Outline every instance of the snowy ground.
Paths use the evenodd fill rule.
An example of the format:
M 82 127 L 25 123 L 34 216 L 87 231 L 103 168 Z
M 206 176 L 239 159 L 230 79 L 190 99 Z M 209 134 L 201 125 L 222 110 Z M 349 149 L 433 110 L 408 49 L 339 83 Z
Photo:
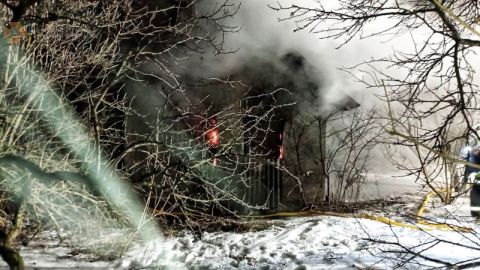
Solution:
M 399 265 L 408 269 L 425 269 L 430 267 L 437 269 L 441 264 L 428 261 L 420 257 L 412 257 L 403 253 L 402 247 L 407 247 L 417 251 L 430 247 L 423 255 L 445 262 L 456 263 L 480 257 L 479 239 L 475 233 L 463 233 L 455 231 L 445 231 L 429 227 L 424 227 L 427 231 L 382 223 L 378 221 L 361 218 L 362 212 L 343 217 L 325 215 L 273 220 L 269 221 L 267 229 L 253 232 L 237 233 L 226 232 L 204 233 L 200 239 L 196 239 L 187 231 L 162 243 L 139 244 L 127 252 L 123 258 L 112 262 L 94 261 L 92 257 L 77 254 L 70 249 L 57 243 L 54 235 L 43 234 L 29 246 L 21 250 L 29 269 L 94 269 L 158 269 L 167 262 L 160 258 L 160 250 L 166 250 L 166 256 L 172 257 L 174 269 L 190 268 L 195 269 L 384 269 L 391 269 Z M 440 223 L 446 222 L 463 226 L 479 231 L 480 228 L 470 216 L 468 198 L 462 198 L 452 205 L 445 208 L 434 198 L 425 212 L 426 217 Z M 387 216 L 401 224 L 415 223 L 413 216 L 424 195 L 411 193 L 396 199 L 402 202 L 377 209 L 367 209 L 362 211 L 378 217 Z M 398 243 L 400 245 L 388 245 L 377 241 Z M 406 259 L 412 259 L 405 265 L 398 264 Z M 464 247 L 454 243 L 462 243 Z

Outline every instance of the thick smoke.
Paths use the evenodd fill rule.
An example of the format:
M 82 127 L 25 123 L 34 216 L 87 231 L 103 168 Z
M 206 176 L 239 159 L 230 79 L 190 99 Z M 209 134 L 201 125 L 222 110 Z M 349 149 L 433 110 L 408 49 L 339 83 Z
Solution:
M 374 94 L 379 89 L 366 89 L 364 85 L 356 82 L 353 75 L 338 69 L 344 67 L 350 67 L 375 57 L 387 56 L 392 50 L 389 44 L 381 43 L 383 38 L 364 40 L 354 39 L 348 44 L 336 50 L 343 40 L 321 40 L 313 33 L 306 31 L 295 31 L 295 21 L 281 21 L 277 20 L 290 15 L 272 10 L 268 5 L 276 6 L 278 1 L 270 0 L 259 1 L 239 0 L 230 0 L 230 2 L 240 6 L 236 15 L 222 23 L 232 26 L 240 26 L 239 31 L 226 36 L 224 47 L 226 51 L 234 51 L 234 53 L 218 55 L 214 53 L 192 54 L 185 55 L 184 60 L 180 59 L 169 67 L 173 73 L 181 74 L 177 81 L 188 93 L 188 102 L 206 107 L 196 111 L 202 111 L 219 101 L 228 102 L 236 98 L 235 94 L 208 87 L 209 79 L 228 80 L 240 80 L 246 84 L 253 84 L 258 89 L 260 83 L 268 84 L 273 91 L 274 86 L 289 88 L 297 97 L 297 102 L 307 102 L 308 107 L 298 103 L 297 108 L 311 108 L 313 113 L 320 108 L 326 108 L 349 95 L 361 104 L 361 108 L 368 109 L 379 103 Z M 163 97 L 146 96 L 144 102 L 137 96 L 136 101 L 143 108 L 156 108 L 155 104 L 163 104 Z M 216 4 L 217 0 L 202 0 L 201 3 L 206 13 Z M 302 0 L 294 2 L 300 5 L 318 5 L 313 1 Z M 286 6 L 293 0 L 280 0 L 281 4 Z M 156 73 L 154 66 L 148 72 Z M 354 76 L 365 76 L 361 72 Z M 186 102 L 183 98 L 178 102 Z M 396 42 L 400 47 L 402 42 Z M 300 67 L 295 70 L 296 65 Z
M 354 38 L 346 45 L 336 49 L 345 40 L 320 40 L 316 34 L 305 31 L 296 31 L 295 21 L 281 21 L 277 19 L 290 16 L 284 12 L 276 12 L 267 6 L 275 6 L 279 3 L 286 7 L 292 3 L 304 6 L 309 5 L 313 7 L 319 4 L 312 0 L 233 0 L 229 1 L 241 6 L 236 15 L 223 23 L 235 26 L 241 26 L 240 30 L 227 36 L 224 45 L 226 50 L 236 51 L 225 55 L 205 54 L 185 57 L 180 70 L 174 65 L 173 72 L 181 75 L 179 82 L 189 91 L 188 96 L 192 103 L 204 103 L 206 107 L 218 100 L 226 101 L 230 93 L 207 92 L 216 90 L 203 87 L 191 87 L 201 79 L 214 78 L 222 80 L 231 79 L 243 79 L 248 84 L 257 84 L 264 83 L 271 86 L 279 79 L 282 83 L 281 87 L 290 86 L 302 100 L 312 102 L 310 109 L 319 104 L 325 107 L 336 102 L 347 94 L 352 97 L 361 104 L 361 108 L 368 109 L 375 105 L 385 110 L 385 104 L 379 101 L 373 94 L 383 94 L 383 89 L 366 89 L 365 85 L 356 82 L 355 77 L 363 77 L 371 75 L 358 70 L 350 74 L 338 69 L 344 67 L 351 67 L 374 58 L 388 57 L 396 49 L 403 51 L 411 51 L 413 37 L 408 33 L 392 40 L 390 36 L 365 39 Z M 379 30 L 373 28 L 378 25 L 389 25 L 389 21 L 377 21 L 366 30 Z M 207 11 L 216 0 L 201 0 Z M 294 72 L 297 59 L 301 59 L 301 68 Z M 381 164 L 378 168 L 385 169 L 385 164 Z M 151 102 L 153 97 L 145 97 Z M 328 4 L 336 1 L 323 1 Z M 205 100 L 205 96 L 209 96 L 210 100 Z M 289 55 L 294 57 L 288 61 Z M 383 156 L 378 152 L 377 157 Z M 379 162 L 385 158 L 378 158 Z
M 338 69 L 353 66 L 363 61 L 383 53 L 387 54 L 391 48 L 384 44 L 382 45 L 378 39 L 373 41 L 355 40 L 350 44 L 339 49 L 335 49 L 341 44 L 342 40 L 319 40 L 315 34 L 304 31 L 293 32 L 296 27 L 293 21 L 278 21 L 289 15 L 284 12 L 276 12 L 267 5 L 276 6 L 279 2 L 270 0 L 260 1 L 232 0 L 232 2 L 240 7 L 235 17 L 225 23 L 232 25 L 241 26 L 239 31 L 227 36 L 225 47 L 229 50 L 237 52 L 225 55 L 204 55 L 195 59 L 189 59 L 189 67 L 184 71 L 190 78 L 208 77 L 225 78 L 237 72 L 238 68 L 244 66 L 252 67 L 253 63 L 248 63 L 262 58 L 264 62 L 275 62 L 292 52 L 304 58 L 306 64 L 304 70 L 309 73 L 309 81 L 314 81 L 318 85 L 317 94 L 324 106 L 337 102 L 347 94 L 363 104 L 368 106 L 376 102 L 371 91 L 367 91 L 363 85 L 356 83 L 352 75 Z M 314 6 L 318 4 L 313 1 L 302 0 L 294 2 L 297 4 Z M 283 6 L 293 1 L 285 0 L 280 2 Z M 204 1 L 204 5 L 208 6 L 210 1 Z M 300 76 L 297 80 L 304 80 Z

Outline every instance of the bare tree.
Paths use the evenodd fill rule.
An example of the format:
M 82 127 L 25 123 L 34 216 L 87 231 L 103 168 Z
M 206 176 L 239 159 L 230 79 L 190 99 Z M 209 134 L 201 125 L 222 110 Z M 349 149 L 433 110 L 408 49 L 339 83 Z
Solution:
M 367 178 L 367 174 L 370 168 L 371 150 L 379 144 L 378 138 L 382 135 L 383 131 L 381 126 L 375 126 L 376 112 L 370 111 L 363 113 L 357 110 L 348 115 L 340 116 L 337 120 L 335 115 L 329 115 L 334 119 L 329 119 L 331 123 L 327 135 L 326 140 L 325 169 L 331 179 L 327 184 L 332 186 L 331 195 L 333 201 L 347 201 L 358 200 L 363 185 Z M 347 192 L 351 194 L 347 196 Z
M 386 88 L 384 99 L 388 102 L 387 131 L 393 136 L 389 143 L 406 146 L 412 150 L 417 160 L 413 165 L 399 164 L 409 173 L 424 181 L 445 202 L 451 202 L 454 197 L 451 192 L 441 192 L 445 188 L 450 191 L 453 185 L 456 165 L 467 163 L 458 157 L 459 148 L 463 145 L 469 136 L 478 137 L 478 108 L 476 72 L 474 63 L 478 62 L 475 56 L 480 46 L 480 34 L 477 29 L 479 14 L 478 1 L 446 1 L 436 0 L 414 1 L 391 0 L 381 1 L 338 1 L 334 4 L 317 1 L 315 6 L 287 5 L 279 4 L 271 8 L 287 15 L 284 19 L 296 21 L 297 30 L 306 30 L 316 33 L 323 39 L 340 39 L 340 47 L 344 46 L 355 38 L 372 38 L 386 36 L 391 39 L 408 33 L 411 37 L 411 42 L 404 48 L 393 51 L 390 56 L 366 61 L 345 71 L 350 72 L 369 69 L 367 76 L 357 76 L 358 81 L 362 82 L 368 87 Z M 368 239 L 381 244 L 390 244 L 392 248 L 386 251 L 388 259 L 397 259 L 398 263 L 394 267 L 402 267 L 406 264 L 421 261 L 418 266 L 423 266 L 435 264 L 439 267 L 461 269 L 478 267 L 478 260 L 474 259 L 456 262 L 440 260 L 426 252 L 433 246 L 445 243 L 452 245 L 474 250 L 478 249 L 476 233 L 457 231 L 465 239 L 460 243 L 433 236 L 430 241 L 416 245 L 409 245 L 394 237 L 391 242 L 380 239 Z
M 325 195 L 328 203 L 341 203 L 347 201 L 357 200 L 369 168 L 370 150 L 378 144 L 377 140 L 383 132 L 381 126 L 375 126 L 376 113 L 372 111 L 365 113 L 359 108 L 350 112 L 346 112 L 337 108 L 332 111 L 326 111 L 318 116 L 308 114 L 295 118 L 295 122 L 285 137 L 293 144 L 291 157 L 287 159 L 287 167 L 291 168 L 293 174 L 301 179 L 300 183 L 307 181 L 308 177 L 312 177 L 318 181 L 316 185 L 320 185 L 319 190 L 325 189 Z M 310 204 L 324 202 L 323 196 L 308 194 Z M 316 202 L 311 200 L 316 197 Z
M 377 77 L 373 80 L 367 80 L 370 76 L 356 78 L 370 87 L 383 87 L 384 83 L 389 90 L 391 102 L 396 104 L 396 117 L 402 122 L 418 127 L 418 134 L 414 134 L 415 139 L 436 149 L 443 149 L 457 140 L 464 138 L 467 133 L 476 134 L 478 129 L 475 119 L 475 109 L 478 105 L 474 94 L 478 86 L 474 83 L 475 71 L 471 63 L 474 58 L 470 56 L 476 51 L 480 43 L 474 29 L 470 25 L 476 24 L 478 19 L 478 8 L 477 3 L 469 1 L 441 2 L 436 0 L 424 1 L 402 1 L 398 0 L 371 3 L 366 1 L 341 1 L 336 5 L 324 5 L 318 1 L 318 6 L 304 7 L 298 5 L 284 6 L 280 4 L 274 7 L 275 10 L 289 12 L 286 19 L 295 20 L 299 30 L 308 30 L 316 33 L 322 38 L 343 39 L 342 46 L 356 37 L 365 38 L 386 35 L 394 36 L 409 33 L 413 36 L 411 50 L 395 51 L 389 56 L 364 62 L 361 66 L 370 67 Z M 380 20 L 388 22 L 372 30 L 366 28 Z M 429 155 L 427 162 L 435 162 L 439 156 Z M 433 125 L 429 123 L 435 116 L 442 120 Z M 449 134 L 452 129 L 465 131 L 459 133 Z M 417 34 L 424 37 L 420 40 L 415 38 Z M 346 71 L 358 70 L 358 66 Z
M 211 51 L 222 54 L 225 35 L 236 29 L 223 24 L 224 19 L 232 16 L 237 9 L 226 0 L 210 7 L 200 7 L 196 1 L 165 1 L 157 4 L 146 1 L 0 1 L 0 15 L 11 27 L 22 24 L 28 38 L 15 41 L 7 35 L 8 47 L 3 40 L 0 54 L 1 149 L 2 185 L 5 210 L 13 203 L 13 211 L 5 211 L 1 251 L 1 255 L 9 264 L 12 269 L 22 269 L 23 263 L 13 248 L 14 240 L 21 230 L 24 217 L 43 224 L 46 220 L 63 228 L 68 224 L 60 220 L 70 219 L 72 213 L 91 215 L 101 220 L 122 219 L 101 196 L 101 190 L 92 185 L 90 168 L 115 167 L 126 179 L 134 169 L 133 164 L 123 160 L 124 155 L 144 143 L 157 147 L 169 140 L 158 141 L 139 130 L 129 129 L 127 117 L 140 114 L 131 105 L 134 95 L 127 96 L 126 85 L 134 81 L 138 87 L 134 94 L 138 95 L 143 91 L 156 91 L 158 95 L 166 97 L 166 106 L 178 106 L 168 95 L 185 97 L 185 85 L 179 83 L 178 62 L 184 54 Z M 73 109 L 79 120 L 79 126 L 62 126 L 67 130 L 82 129 L 85 125 L 88 130 L 88 138 L 78 137 L 79 141 L 93 139 L 94 160 L 83 160 L 76 157 L 72 148 L 75 142 L 65 145 L 61 138 L 61 131 L 52 128 L 46 116 L 55 111 L 40 111 L 38 105 L 48 99 L 41 93 L 29 93 L 25 92 L 37 78 L 37 70 L 51 88 L 56 90 L 65 107 Z M 200 185 L 194 181 L 198 175 L 187 174 L 188 180 L 177 176 L 184 169 L 195 170 L 192 165 L 180 158 L 174 171 L 173 179 L 181 183 L 177 193 L 169 192 L 168 196 L 175 196 L 180 204 L 193 198 L 194 202 L 203 202 L 201 196 L 209 196 L 209 192 L 216 194 L 218 189 L 212 180 L 209 190 L 193 194 L 189 185 Z M 180 139 L 171 147 L 153 149 L 157 154 L 166 149 L 171 155 L 160 156 L 162 160 L 180 156 L 171 148 L 180 148 L 186 153 L 185 144 L 191 144 L 190 149 L 197 148 L 198 152 L 205 152 L 206 146 L 191 139 Z M 159 123 L 157 136 L 165 129 L 172 128 L 172 134 L 183 135 L 181 128 L 175 131 L 174 120 L 166 123 Z M 150 200 L 153 188 L 145 188 L 143 180 L 136 191 Z M 45 196 L 57 199 L 45 200 Z M 81 212 L 82 206 L 89 210 Z

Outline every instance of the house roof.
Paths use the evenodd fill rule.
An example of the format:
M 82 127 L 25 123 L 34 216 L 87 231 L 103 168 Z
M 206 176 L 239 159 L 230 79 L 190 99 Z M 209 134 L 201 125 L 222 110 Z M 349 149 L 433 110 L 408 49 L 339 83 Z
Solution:
M 350 96 L 345 94 L 342 98 L 334 102 L 333 103 L 333 107 L 336 109 L 334 110 L 343 111 L 347 111 L 361 106 L 355 99 Z

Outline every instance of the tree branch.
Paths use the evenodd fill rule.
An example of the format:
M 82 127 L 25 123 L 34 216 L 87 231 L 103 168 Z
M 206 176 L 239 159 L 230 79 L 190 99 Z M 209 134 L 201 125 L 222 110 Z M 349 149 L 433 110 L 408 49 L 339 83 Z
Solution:
M 20 156 L 15 155 L 11 154 L 6 154 L 0 157 L 0 168 L 4 169 L 5 166 L 9 166 L 14 165 L 20 169 L 25 170 L 32 174 L 33 177 L 42 182 L 48 184 L 54 182 L 54 180 L 60 180 L 77 183 L 83 184 L 89 187 L 92 187 L 92 182 L 89 176 L 81 173 L 69 171 L 60 171 L 48 172 L 39 167 L 38 165 L 31 161 Z

